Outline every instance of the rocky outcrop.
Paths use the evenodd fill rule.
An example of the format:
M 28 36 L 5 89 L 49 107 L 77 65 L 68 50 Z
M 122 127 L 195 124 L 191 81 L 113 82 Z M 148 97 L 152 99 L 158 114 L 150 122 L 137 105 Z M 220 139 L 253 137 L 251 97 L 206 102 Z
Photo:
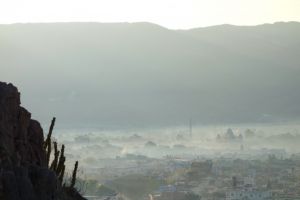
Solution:
M 55 173 L 49 169 L 46 159 L 46 152 L 43 147 L 44 139 L 43 131 L 38 121 L 31 119 L 31 114 L 24 108 L 20 106 L 20 94 L 15 86 L 0 81 L 0 199 L 15 200 L 38 200 L 79 199 L 83 199 L 76 191 L 75 189 L 68 188 L 64 188 L 59 181 Z

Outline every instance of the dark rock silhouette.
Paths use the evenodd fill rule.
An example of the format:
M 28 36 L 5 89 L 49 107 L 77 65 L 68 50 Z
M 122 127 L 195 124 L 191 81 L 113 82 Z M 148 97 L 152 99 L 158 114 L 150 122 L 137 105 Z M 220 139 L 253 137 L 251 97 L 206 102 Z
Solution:
M 31 114 L 24 108 L 20 106 L 20 94 L 15 86 L 0 81 L 0 199 L 15 200 L 53 200 L 64 199 L 68 200 L 75 199 L 83 199 L 74 188 L 67 188 L 62 186 L 57 177 L 54 171 L 49 169 L 46 159 L 46 152 L 43 147 L 44 140 L 43 131 L 38 121 L 31 119 Z

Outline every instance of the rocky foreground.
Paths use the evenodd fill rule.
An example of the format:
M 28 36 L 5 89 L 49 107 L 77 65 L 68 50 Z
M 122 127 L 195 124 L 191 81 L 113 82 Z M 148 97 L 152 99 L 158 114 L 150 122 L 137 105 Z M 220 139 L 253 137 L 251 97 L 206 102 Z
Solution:
M 43 131 L 39 122 L 35 120 L 31 119 L 31 114 L 24 108 L 20 106 L 20 94 L 17 88 L 11 84 L 0 82 L 0 199 L 15 200 L 76 200 L 85 199 L 73 188 L 63 186 L 59 180 L 55 172 L 49 169 L 46 156 L 46 152 L 43 147 L 44 143 L 44 136 Z

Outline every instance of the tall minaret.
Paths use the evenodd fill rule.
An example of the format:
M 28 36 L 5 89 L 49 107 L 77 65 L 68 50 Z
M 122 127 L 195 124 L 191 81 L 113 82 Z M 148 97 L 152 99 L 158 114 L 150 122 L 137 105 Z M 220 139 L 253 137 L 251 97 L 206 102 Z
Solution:
M 189 133 L 191 139 L 192 137 L 192 119 L 190 119 L 189 122 Z

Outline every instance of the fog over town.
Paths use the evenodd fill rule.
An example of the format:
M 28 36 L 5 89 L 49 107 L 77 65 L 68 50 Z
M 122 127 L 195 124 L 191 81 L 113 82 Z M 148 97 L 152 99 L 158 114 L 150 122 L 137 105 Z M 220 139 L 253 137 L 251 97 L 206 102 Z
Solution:
M 223 199 L 230 191 L 233 176 L 241 181 L 246 177 L 256 182 L 255 187 L 262 189 L 266 192 L 276 191 L 272 193 L 281 196 L 283 192 L 277 191 L 282 188 L 284 184 L 291 184 L 294 179 L 280 180 L 288 173 L 297 177 L 300 172 L 298 165 L 300 161 L 300 150 L 299 145 L 300 137 L 299 126 L 290 124 L 272 125 L 245 125 L 219 126 L 197 126 L 187 123 L 188 125 L 174 128 L 169 128 L 126 130 L 63 130 L 56 130 L 54 136 L 56 140 L 67 145 L 66 153 L 69 158 L 68 162 L 70 170 L 75 160 L 80 160 L 81 179 L 84 180 L 79 187 L 91 196 L 103 195 L 100 189 L 96 189 L 95 183 L 101 183 L 102 185 L 120 192 L 118 198 L 141 199 L 148 199 L 150 195 L 156 196 L 163 194 L 168 200 L 168 191 L 174 189 L 179 193 L 190 192 L 200 195 L 204 199 Z M 273 189 L 266 187 L 273 182 Z M 141 185 L 137 186 L 134 184 L 141 181 Z M 136 187 L 140 189 L 136 193 Z
M 115 1 L 88 0 L 89 3 L 54 0 L 45 4 L 31 0 L 18 7 L 18 15 L 12 15 L 11 9 L 4 10 L 0 4 L 0 200 L 205 200 L 300 200 L 300 23 L 300 3 L 294 0 L 212 1 L 201 0 L 173 1 Z M 15 8 L 12 3 L 6 3 L 8 7 Z M 38 13 L 32 5 L 39 7 Z

